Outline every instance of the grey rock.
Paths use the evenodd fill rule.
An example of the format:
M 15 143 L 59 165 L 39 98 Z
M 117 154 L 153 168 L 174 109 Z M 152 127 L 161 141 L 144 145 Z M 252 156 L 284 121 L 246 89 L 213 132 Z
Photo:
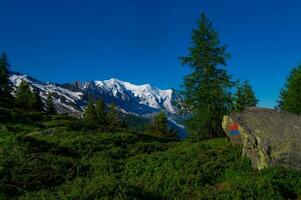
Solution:
M 301 115 L 298 115 L 282 111 L 278 111 L 270 109 L 258 108 L 251 107 L 253 108 L 248 108 L 242 112 L 238 113 L 233 113 L 228 116 L 225 116 L 222 125 L 226 134 L 230 139 L 231 142 L 238 144 L 242 144 L 242 148 L 243 156 L 246 156 L 251 159 L 253 167 L 260 170 L 267 167 L 276 165 L 296 169 L 301 169 Z

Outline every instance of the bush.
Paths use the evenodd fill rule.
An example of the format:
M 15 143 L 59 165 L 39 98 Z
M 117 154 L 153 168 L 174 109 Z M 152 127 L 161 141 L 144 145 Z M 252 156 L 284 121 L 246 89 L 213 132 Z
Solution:
M 0 199 L 9 199 L 13 198 L 26 199 L 295 199 L 300 197 L 301 191 L 301 172 L 277 167 L 273 167 L 260 171 L 253 170 L 249 159 L 241 159 L 241 147 L 233 145 L 223 138 L 207 140 L 200 142 L 179 141 L 168 137 L 140 134 L 130 131 L 115 132 L 109 133 L 91 129 L 78 120 L 64 116 L 43 117 L 38 120 L 32 121 L 30 116 L 36 114 L 28 113 L 23 115 L 19 113 L 9 121 L 3 122 L 0 127 Z M 13 111 L 9 115 L 14 116 Z

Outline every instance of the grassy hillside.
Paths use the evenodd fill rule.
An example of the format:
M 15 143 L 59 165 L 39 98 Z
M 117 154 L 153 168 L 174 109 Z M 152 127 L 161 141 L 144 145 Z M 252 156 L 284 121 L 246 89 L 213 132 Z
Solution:
M 225 138 L 209 140 L 202 142 L 179 141 L 157 136 L 147 135 L 127 130 L 111 133 L 107 133 L 91 130 L 79 121 L 65 116 L 56 116 L 48 117 L 40 113 L 25 113 L 10 110 L 0 109 L 0 199 L 155 199 L 289 199 L 296 199 L 301 193 L 301 172 L 279 168 L 271 168 L 259 172 L 252 169 L 249 160 L 241 158 L 241 151 L 240 146 L 233 146 Z

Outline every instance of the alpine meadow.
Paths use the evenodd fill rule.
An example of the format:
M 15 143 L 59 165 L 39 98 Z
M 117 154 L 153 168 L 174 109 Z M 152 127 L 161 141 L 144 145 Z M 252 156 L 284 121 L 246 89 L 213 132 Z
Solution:
M 294 52 L 301 52 L 301 38 L 289 33 L 293 30 L 299 32 L 301 14 L 294 9 L 301 7 L 301 3 L 291 2 L 286 3 L 265 1 L 247 2 L 247 7 L 237 0 L 231 0 L 226 4 L 219 1 L 139 1 L 66 1 L 15 1 L 0 0 L 0 5 L 3 9 L 0 19 L 0 50 L 4 52 L 0 56 L 0 200 L 13 199 L 27 200 L 54 199 L 78 200 L 105 199 L 185 199 L 189 200 L 200 199 L 301 199 L 301 65 L 289 63 Z M 266 47 L 270 49 L 269 53 L 262 53 L 260 47 L 266 52 Z M 277 67 L 279 63 L 284 64 L 283 69 Z M 289 44 L 293 48 L 283 48 Z

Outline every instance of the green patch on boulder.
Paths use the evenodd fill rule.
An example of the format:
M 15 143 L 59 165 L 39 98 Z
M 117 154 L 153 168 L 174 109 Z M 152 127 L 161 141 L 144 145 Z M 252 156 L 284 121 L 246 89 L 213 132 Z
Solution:
M 260 170 L 268 166 L 277 165 L 290 168 L 301 169 L 301 116 L 286 112 L 282 112 L 270 109 L 254 108 L 249 108 L 239 113 L 233 113 L 228 116 L 225 116 L 222 125 L 227 136 L 231 139 L 231 131 L 233 128 L 233 124 L 237 124 L 243 148 L 242 152 L 244 156 L 246 156 L 251 159 L 253 167 Z

